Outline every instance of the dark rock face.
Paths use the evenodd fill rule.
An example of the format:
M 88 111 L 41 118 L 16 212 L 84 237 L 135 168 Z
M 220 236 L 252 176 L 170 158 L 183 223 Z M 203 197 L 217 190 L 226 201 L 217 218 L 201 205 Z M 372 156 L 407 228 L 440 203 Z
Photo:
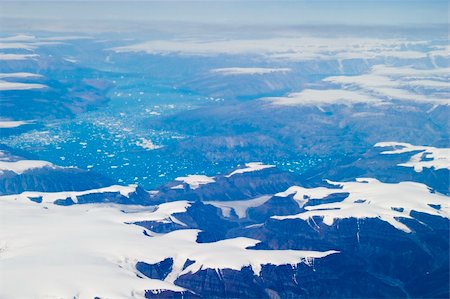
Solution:
M 210 269 L 202 270 L 194 274 L 187 274 L 177 279 L 175 283 L 191 290 L 195 293 L 199 294 L 203 297 L 214 298 L 268 298 L 258 277 L 254 276 L 253 272 L 250 267 L 243 267 L 240 272 L 228 269 L 221 270 L 217 270 Z
M 274 167 L 265 169 L 258 171 L 248 172 L 240 174 L 236 174 L 230 177 L 220 175 L 215 177 L 215 182 L 209 184 L 201 185 L 196 189 L 190 189 L 188 184 L 183 184 L 184 189 L 171 189 L 171 187 L 182 184 L 182 182 L 171 182 L 159 189 L 159 193 L 154 198 L 155 201 L 162 202 L 173 201 L 182 198 L 188 200 L 197 200 L 206 201 L 210 200 L 219 201 L 225 201 L 247 199 L 268 194 L 272 194 L 286 190 L 290 186 L 300 183 L 300 177 L 294 174 Z
M 47 119 L 68 118 L 73 117 L 77 114 L 98 108 L 100 106 L 104 106 L 109 100 L 107 94 L 113 85 L 110 81 L 101 78 L 102 72 L 92 69 L 80 67 L 74 64 L 69 64 L 62 59 L 45 55 L 40 57 L 39 61 L 22 61 L 8 62 L 4 61 L 0 62 L 0 67 L 4 72 L 9 69 L 13 72 L 19 70 L 24 70 L 29 69 L 32 73 L 38 69 L 43 78 L 33 79 L 32 83 L 38 83 L 47 86 L 46 88 L 26 90 L 10 90 L 2 91 L 2 116 L 6 118 L 17 119 L 31 119 L 38 120 Z
M 262 205 L 257 207 L 251 208 L 247 211 L 248 217 L 250 219 L 257 223 L 264 222 L 272 216 L 277 215 L 283 215 L 296 214 L 302 211 L 297 202 L 291 196 L 287 197 L 280 197 L 274 196 Z
M 184 226 L 173 222 L 168 223 L 164 223 L 152 221 L 146 221 L 136 222 L 135 224 L 151 230 L 158 233 L 167 233 L 175 230 L 188 228 L 199 229 L 202 231 L 198 234 L 197 242 L 201 243 L 206 242 L 212 242 L 226 238 L 227 232 L 233 228 L 238 227 L 238 224 L 231 221 L 221 216 L 221 211 L 217 208 L 199 201 L 198 201 L 191 204 L 186 213 L 177 213 L 172 215 L 188 226 Z
M 76 204 L 105 203 L 125 204 L 138 205 L 152 205 L 153 203 L 147 193 L 143 190 L 138 187 L 135 192 L 131 193 L 127 196 L 124 196 L 118 192 L 110 192 L 94 193 L 77 196 L 77 202 L 75 203 L 71 198 L 59 199 L 54 202 L 54 204 L 66 206 Z
M 344 158 L 332 160 L 318 168 L 306 172 L 300 175 L 304 184 L 318 183 L 322 182 L 324 178 L 337 181 L 345 181 L 354 180 L 355 177 L 374 177 L 383 182 L 391 183 L 395 183 L 403 181 L 413 181 L 422 183 L 432 188 L 440 193 L 450 195 L 450 171 L 447 169 L 424 168 L 421 172 L 415 172 L 413 168 L 397 166 L 399 164 L 407 162 L 415 152 L 400 154 L 384 155 L 380 153 L 388 148 L 374 148 L 369 150 L 363 155 L 348 156 Z
M 112 180 L 95 173 L 90 172 L 74 168 L 56 168 L 44 167 L 46 168 L 32 169 L 21 174 L 17 174 L 13 172 L 9 172 L 5 171 L 3 175 L 0 176 L 0 194 L 17 194 L 26 191 L 52 192 L 69 191 L 81 191 L 105 187 L 115 184 Z
M 347 221 L 342 221 L 326 230 L 315 231 L 310 227 L 309 232 L 302 231 L 298 225 L 296 230 L 285 230 L 286 226 L 277 227 L 277 232 L 271 235 L 253 232 L 252 237 L 266 237 L 271 248 L 295 248 L 322 247 L 323 249 L 338 248 L 342 252 L 320 259 L 314 260 L 311 265 L 300 264 L 295 268 L 288 266 L 264 266 L 260 277 L 255 276 L 245 268 L 240 271 L 222 270 L 220 275 L 213 270 L 205 270 L 181 277 L 175 282 L 208 298 L 393 298 L 423 297 L 428 298 L 446 298 L 449 294 L 448 281 L 449 277 L 448 258 L 448 220 L 446 230 L 436 230 L 434 234 L 447 234 L 438 245 L 417 238 L 437 239 L 430 231 L 411 235 L 397 231 L 379 221 L 362 221 L 359 225 L 359 241 L 356 237 L 355 231 L 357 226 L 356 219 Z M 308 241 L 307 234 L 314 238 Z M 280 234 L 281 228 L 286 233 Z
M 136 269 L 143 274 L 148 277 L 153 279 L 164 280 L 171 271 L 172 270 L 173 260 L 172 258 L 168 258 L 163 261 L 157 264 L 149 264 L 142 262 L 138 262 L 136 265 Z
M 315 260 L 313 266 L 299 265 L 296 277 L 303 292 L 300 297 L 312 298 L 319 297 L 335 298 L 362 297 L 368 298 L 391 297 L 448 297 L 449 291 L 448 281 L 449 277 L 449 219 L 422 214 L 419 219 L 423 223 L 405 218 L 404 222 L 414 231 L 410 234 L 397 230 L 386 223 L 375 219 L 358 220 L 354 219 L 337 220 L 331 227 L 325 225 L 317 218 L 309 222 L 301 220 L 268 221 L 263 229 L 248 229 L 247 236 L 262 240 L 272 249 L 305 249 L 326 250 L 333 249 L 340 250 L 339 254 Z M 412 282 L 421 280 L 420 288 Z M 441 282 L 437 288 L 436 278 Z
M 191 228 L 200 228 L 203 232 L 199 234 L 197 242 L 212 242 L 217 240 L 242 236 L 262 240 L 254 249 L 259 250 L 291 249 L 300 250 L 338 250 L 339 253 L 293 266 L 287 265 L 278 266 L 264 265 L 259 276 L 255 274 L 250 267 L 244 267 L 239 271 L 228 269 L 217 270 L 211 269 L 203 269 L 196 273 L 185 274 L 177 279 L 174 283 L 191 291 L 186 297 L 197 295 L 202 298 L 412 298 L 447 298 L 450 294 L 449 286 L 450 272 L 449 265 L 450 223 L 448 219 L 412 211 L 411 215 L 414 219 L 398 219 L 413 231 L 409 233 L 399 230 L 379 219 L 357 219 L 353 218 L 337 220 L 330 226 L 323 223 L 320 216 L 307 220 L 295 219 L 279 221 L 269 218 L 273 214 L 292 214 L 303 211 L 291 197 L 274 197 L 262 205 L 250 209 L 246 219 L 224 218 L 218 209 L 200 202 L 194 203 L 187 212 L 175 215 Z M 165 260 L 158 264 L 144 266 L 140 271 L 149 277 L 164 277 L 171 265 L 171 261 Z M 181 298 L 179 293 L 163 292 L 158 294 L 148 294 L 147 298 Z M 342 200 L 347 194 L 341 194 L 324 199 L 329 202 Z M 312 199 L 306 206 L 321 203 Z M 246 227 L 250 223 L 260 222 L 262 224 Z
M 162 290 L 162 291 L 154 293 L 155 292 L 147 291 L 145 293 L 145 297 L 150 299 L 153 298 L 176 299 L 194 299 L 203 298 L 200 296 L 192 293 L 188 291 L 182 292 L 176 292 L 168 290 Z
M 97 173 L 84 170 L 77 168 L 67 168 L 56 166 L 46 166 L 46 167 L 30 169 L 19 174 L 9 170 L 3 170 L 0 174 L 0 195 L 17 194 L 27 191 L 48 192 L 77 191 L 81 191 L 105 187 L 113 185 L 115 182 L 109 178 Z M 8 147 L 0 143 L 0 149 L 2 161 L 9 162 L 13 162 L 25 160 L 38 160 L 38 158 L 26 152 Z
M 199 76 L 193 80 L 183 83 L 181 87 L 196 92 L 205 93 L 214 97 L 225 97 L 228 99 L 234 97 L 242 100 L 280 94 L 287 92 L 294 88 L 300 88 L 304 82 L 304 79 L 298 76 L 293 76 L 287 72 L 282 72 L 265 74 L 241 76 L 225 76 L 219 73 L 209 72 Z M 237 91 L 240 93 L 236 96 Z
M 437 192 L 446 194 L 448 170 L 425 169 L 420 174 L 409 168 L 393 166 L 408 159 L 410 155 L 381 155 L 376 151 L 365 153 L 361 161 L 351 157 L 331 162 L 315 173 L 309 172 L 297 175 L 274 168 L 234 175 L 230 177 L 220 175 L 215 178 L 215 182 L 192 189 L 187 184 L 183 184 L 183 189 L 170 189 L 181 182 L 171 182 L 159 189 L 159 193 L 152 196 L 145 190 L 139 187 L 127 197 L 117 192 L 93 193 L 77 197 L 77 204 L 98 203 L 110 203 L 148 205 L 180 200 L 188 200 L 192 202 L 185 212 L 171 215 L 185 225 L 173 222 L 165 223 L 153 221 L 144 221 L 133 223 L 157 233 L 164 233 L 187 228 L 201 230 L 197 238 L 197 243 L 206 243 L 236 237 L 246 237 L 260 240 L 253 250 L 308 250 L 319 251 L 336 250 L 340 253 L 294 265 L 264 265 L 258 276 L 248 265 L 239 271 L 228 269 L 205 269 L 178 277 L 174 283 L 186 289 L 183 293 L 165 290 L 145 292 L 146 298 L 328 298 L 448 298 L 450 294 L 449 286 L 450 276 L 450 219 L 412 211 L 409 218 L 397 219 L 412 230 L 409 234 L 377 218 L 358 219 L 354 218 L 335 220 L 331 226 L 324 224 L 322 218 L 279 220 L 271 219 L 275 215 L 291 215 L 306 211 L 309 206 L 332 202 L 342 201 L 349 194 L 345 193 L 334 194 L 322 199 L 306 198 L 305 205 L 301 207 L 292 195 L 286 197 L 274 196 L 259 206 L 247 208 L 246 218 L 239 218 L 231 212 L 231 217 L 224 217 L 221 210 L 205 201 L 231 201 L 252 199 L 259 196 L 281 192 L 294 185 L 307 187 L 328 186 L 322 178 L 340 181 L 352 180 L 356 177 L 373 177 L 388 182 L 410 180 L 429 184 Z M 80 191 L 110 186 L 115 182 L 94 173 L 72 168 L 45 167 L 28 171 L 20 175 L 5 171 L 0 178 L 0 194 L 12 194 L 27 191 L 57 192 L 62 191 Z M 172 270 L 173 259 L 168 258 L 156 264 L 136 263 L 140 275 L 163 281 Z M 70 197 L 54 202 L 60 205 L 76 204 Z M 43 198 L 35 197 L 31 201 L 41 202 Z M 442 206 L 432 206 L 435 210 L 441 210 Z M 194 261 L 187 260 L 184 268 Z

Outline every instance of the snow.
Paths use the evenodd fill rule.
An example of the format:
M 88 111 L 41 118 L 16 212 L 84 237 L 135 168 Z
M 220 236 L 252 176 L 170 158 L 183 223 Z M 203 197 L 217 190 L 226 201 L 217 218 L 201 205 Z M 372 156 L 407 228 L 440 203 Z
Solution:
M 13 73 L 0 73 L 0 79 L 7 78 L 38 78 L 43 76 L 38 74 L 33 73 L 23 72 L 17 72 Z
M 90 36 L 81 35 L 77 36 L 78 35 L 74 35 L 72 36 L 60 36 L 44 37 L 38 38 L 42 41 L 66 41 L 83 40 L 90 40 L 94 38 Z
M 73 63 L 77 63 L 78 61 L 78 60 L 70 58 L 64 58 L 65 61 Z
M 265 68 L 255 67 L 251 68 L 247 67 L 232 67 L 230 68 L 224 68 L 212 69 L 211 72 L 214 73 L 218 73 L 224 75 L 252 75 L 256 74 L 260 75 L 274 73 L 279 72 L 284 73 L 289 72 L 292 70 L 288 68 Z
M 414 78 L 433 77 L 449 76 L 450 72 L 450 68 L 440 68 L 424 69 L 420 69 L 409 67 L 397 67 L 382 65 L 376 65 L 372 67 L 372 73 L 382 75 L 404 77 L 408 79 Z
M 369 103 L 373 104 L 386 103 L 393 100 L 412 101 L 426 103 L 442 104 L 446 105 L 450 104 L 450 100 L 438 92 L 449 88 L 448 77 L 448 68 L 442 69 L 438 68 L 432 69 L 421 70 L 403 67 L 389 67 L 382 65 L 375 65 L 367 74 L 348 76 L 334 76 L 328 77 L 322 80 L 325 86 L 320 89 L 306 89 L 299 92 L 290 93 L 285 96 L 279 97 L 264 98 L 273 104 L 287 106 L 300 105 L 340 104 L 351 105 L 357 103 Z M 335 88 L 337 84 L 341 88 Z
M 382 142 L 375 144 L 375 147 L 391 147 L 395 149 L 381 152 L 381 154 L 398 154 L 414 152 L 418 151 L 420 153 L 415 153 L 408 162 L 398 164 L 398 166 L 408 167 L 412 167 L 417 172 L 422 172 L 424 168 L 434 168 L 435 170 L 442 169 L 450 169 L 450 148 L 439 148 L 428 146 L 418 146 L 407 143 L 395 142 Z
M 9 82 L 1 80 L 0 81 L 0 91 L 15 90 L 21 90 L 38 89 L 47 88 L 48 86 L 42 84 L 30 83 L 29 83 Z
M 123 186 L 119 185 L 112 185 L 112 186 L 101 188 L 82 191 L 73 191 L 51 192 L 26 191 L 20 194 L 0 196 L 0 200 L 5 199 L 17 199 L 24 200 L 32 198 L 36 198 L 41 197 L 43 203 L 53 203 L 57 200 L 63 200 L 67 198 L 71 198 L 73 202 L 78 203 L 77 197 L 90 194 L 101 193 L 120 193 L 122 196 L 129 197 L 129 194 L 136 191 L 136 185 Z M 26 159 L 21 161 L 27 161 Z
M 46 161 L 38 160 L 20 160 L 18 161 L 12 161 L 14 162 L 6 161 L 0 161 L 0 173 L 1 175 L 3 171 L 11 171 L 16 173 L 17 174 L 21 174 L 29 170 L 46 167 L 56 167 L 51 163 Z
M 266 165 L 261 162 L 251 162 L 245 164 L 245 168 L 238 169 L 227 175 L 226 176 L 226 177 L 230 177 L 237 174 L 242 174 L 247 172 L 251 172 L 258 171 L 268 168 L 272 168 L 276 166 L 274 165 Z
M 147 221 L 153 221 L 163 223 L 176 223 L 183 226 L 186 226 L 186 224 L 178 220 L 173 214 L 186 212 L 191 205 L 191 203 L 187 201 L 176 201 L 174 202 L 164 203 L 157 206 L 155 210 L 151 212 L 141 211 L 134 212 L 126 217 L 132 217 L 132 222 Z M 129 208 L 127 207 L 121 209 L 123 211 Z M 142 210 L 142 207 L 139 209 Z
M 304 105 L 336 104 L 343 104 L 350 105 L 356 103 L 367 103 L 382 102 L 379 98 L 360 92 L 340 89 L 326 89 L 322 90 L 314 89 L 306 89 L 300 92 L 291 93 L 286 96 L 280 97 L 270 97 L 265 99 L 275 105 L 289 106 Z
M 22 202 L 1 200 L 0 205 L 3 225 L 0 229 L 0 236 L 2 251 L 0 257 L 0 297 L 5 298 L 19 297 L 24 298 L 93 298 L 97 296 L 103 298 L 143 298 L 146 289 L 166 289 L 180 291 L 184 289 L 171 284 L 157 280 L 139 278 L 135 265 L 137 261 L 142 260 L 152 252 L 150 239 L 142 234 L 142 229 L 137 226 L 124 224 L 119 216 L 124 214 L 117 209 L 93 207 L 91 209 L 61 208 L 54 206 L 44 209 L 40 206 Z
M 396 87 L 398 86 L 398 83 L 385 76 L 370 74 L 364 74 L 366 75 L 350 76 L 334 76 L 325 78 L 323 81 L 338 84 L 349 85 L 353 85 L 373 87 L 385 86 Z
M 382 97 L 386 97 L 390 100 L 403 100 L 423 102 L 446 103 L 449 101 L 446 99 L 436 99 L 433 97 L 414 93 L 409 91 L 405 89 L 398 88 L 378 87 L 373 89 L 374 94 L 376 94 Z
M 0 120 L 0 128 L 15 128 L 24 125 L 32 123 L 29 121 L 4 121 Z
M 36 47 L 31 44 L 25 43 L 20 43 L 16 42 L 12 43 L 11 42 L 7 43 L 0 42 L 0 49 L 18 49 L 31 51 L 35 49 Z
M 390 57 L 398 59 L 414 59 L 427 58 L 427 53 L 408 49 L 409 46 L 422 45 L 426 43 L 422 41 L 414 41 L 398 39 L 354 38 L 350 37 L 330 38 L 322 38 L 310 36 L 292 36 L 287 37 L 260 39 L 231 39 L 209 40 L 184 39 L 164 40 L 154 40 L 142 43 L 129 45 L 110 49 L 116 52 L 141 52 L 160 55 L 170 54 L 207 56 L 214 55 L 242 55 L 251 54 L 262 55 L 265 59 L 296 61 L 324 60 L 369 59 L 377 59 Z
M 447 44 L 443 46 L 434 46 L 435 50 L 429 52 L 428 54 L 432 57 L 437 56 L 441 56 L 447 58 L 449 58 L 450 56 L 450 46 Z
M 255 245 L 260 241 L 247 238 L 237 238 L 208 243 L 196 243 L 198 230 L 180 230 L 165 234 L 143 233 L 144 228 L 129 223 L 146 218 L 142 215 L 149 209 L 143 207 L 141 212 L 137 206 L 133 211 L 123 212 L 118 205 L 75 205 L 67 207 L 3 198 L 0 202 L 0 211 L 2 222 L 0 229 L 0 298 L 7 298 L 139 298 L 143 299 L 145 290 L 156 292 L 163 290 L 183 291 L 184 289 L 173 284 L 178 277 L 187 273 L 194 273 L 203 269 L 230 269 L 239 270 L 243 267 L 250 266 L 256 274 L 260 274 L 261 267 L 266 264 L 280 265 L 285 264 L 297 265 L 300 261 L 310 265 L 313 259 L 324 257 L 338 252 L 332 250 L 323 252 L 315 251 L 285 250 L 252 250 L 247 248 Z M 152 264 L 159 263 L 167 258 L 172 258 L 174 262 L 173 270 L 164 281 L 148 278 L 136 271 L 135 264 L 140 261 Z M 182 270 L 187 259 L 194 260 L 193 264 Z M 164 213 L 174 212 L 169 208 Z M 156 212 L 166 209 L 161 207 Z
M 180 185 L 176 185 L 170 188 L 175 190 L 178 189 L 182 189 L 180 190 L 184 189 L 184 188 L 183 184 L 178 184 Z
M 261 206 L 271 198 L 268 194 L 260 197 L 252 199 L 245 200 L 231 201 L 207 201 L 203 203 L 209 204 L 221 209 L 222 215 L 225 217 L 231 217 L 231 210 L 233 210 L 240 219 L 247 217 L 247 210 L 250 208 Z
M 178 177 L 174 180 L 183 182 L 189 185 L 191 189 L 197 189 L 201 185 L 207 184 L 215 182 L 215 180 L 213 177 L 209 177 L 205 175 L 189 175 L 185 177 Z
M 26 42 L 35 41 L 36 39 L 36 37 L 32 35 L 22 34 L 16 34 L 18 35 L 5 37 L 0 38 L 0 41 L 5 42 L 18 42 L 16 41 L 22 42 Z
M 437 193 L 432 193 L 426 185 L 414 182 L 402 182 L 394 184 L 383 183 L 373 178 L 359 178 L 354 182 L 328 182 L 331 184 L 341 187 L 341 189 L 330 189 L 331 194 L 344 193 L 349 193 L 348 197 L 340 202 L 328 203 L 304 207 L 307 211 L 295 215 L 283 216 L 273 216 L 272 218 L 279 220 L 290 219 L 301 219 L 306 220 L 316 216 L 323 217 L 323 223 L 327 225 L 332 225 L 336 219 L 355 218 L 361 219 L 368 218 L 376 218 L 386 222 L 396 228 L 405 232 L 410 233 L 411 229 L 398 220 L 401 218 L 408 218 L 412 219 L 411 211 L 415 211 L 447 218 L 450 218 L 450 202 L 448 197 Z M 440 209 L 435 209 L 429 205 L 440 206 Z M 321 195 L 327 195 L 326 191 Z
M 34 54 L 12 54 L 0 53 L 0 60 L 24 60 L 37 57 L 40 55 Z
M 430 80 L 411 80 L 413 81 L 408 81 L 409 85 L 414 86 L 425 88 L 436 89 L 444 89 L 448 91 L 450 88 L 450 82 L 446 81 Z
M 323 187 L 311 188 L 305 188 L 298 186 L 291 186 L 286 191 L 277 193 L 276 192 L 275 196 L 282 197 L 287 197 L 294 194 L 293 199 L 296 200 L 300 207 L 302 207 L 307 203 L 309 199 L 321 199 L 340 191 L 339 189 L 331 189 Z

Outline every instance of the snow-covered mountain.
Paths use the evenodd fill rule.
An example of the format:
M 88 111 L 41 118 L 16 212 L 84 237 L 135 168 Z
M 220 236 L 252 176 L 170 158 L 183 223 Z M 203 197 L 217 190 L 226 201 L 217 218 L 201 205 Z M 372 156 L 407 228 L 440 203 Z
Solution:
M 302 177 L 286 174 L 272 165 L 251 162 L 226 174 L 209 177 L 193 175 L 177 179 L 158 190 L 145 191 L 136 186 L 115 185 L 79 191 L 70 190 L 28 191 L 0 196 L 2 220 L 0 251 L 1 297 L 16 297 L 49 296 L 87 298 L 218 297 L 271 297 L 362 296 L 442 296 L 449 290 L 445 286 L 448 273 L 449 198 L 420 182 L 403 181 L 395 183 L 384 183 L 374 178 L 358 178 L 345 182 L 323 181 L 315 186 L 302 186 Z M 2 179 L 19 170 L 16 164 L 7 164 L 20 161 L 31 169 L 20 168 L 21 175 L 39 167 L 49 175 L 65 169 L 47 162 L 8 156 L 9 163 L 4 161 Z M 280 191 L 270 185 L 277 179 L 291 178 L 290 186 Z M 212 200 L 218 189 L 223 190 L 228 196 Z M 448 171 L 448 167 L 436 157 L 439 171 Z M 387 152 L 381 152 L 378 159 L 386 159 Z M 46 182 L 35 176 L 39 187 Z M 341 283 L 342 274 L 347 278 L 348 283 Z M 23 289 L 23 281 L 27 281 L 27 287 Z M 363 282 L 365 289 L 357 288 Z
M 89 3 L 0 2 L 2 31 L 0 35 L 0 299 L 30 298 L 99 299 L 134 298 L 246 298 L 269 299 L 333 298 L 450 298 L 450 129 L 448 24 L 381 26 L 382 18 L 367 26 L 347 24 L 347 18 L 365 15 L 339 10 L 343 7 L 371 6 L 363 12 L 374 13 L 387 5 L 395 11 L 406 4 L 362 3 L 251 2 L 209 2 Z M 447 12 L 435 10 L 443 1 L 429 1 L 425 4 L 408 2 L 405 11 L 417 21 Z M 325 23 L 308 22 L 308 10 L 294 8 L 322 5 L 321 13 L 329 11 Z M 235 23 L 230 20 L 243 17 L 247 5 L 253 7 L 245 21 Z M 337 16 L 344 18 L 346 25 L 324 24 Z M 287 14 L 275 24 L 267 22 L 281 10 Z M 396 21 L 389 10 L 383 17 L 386 22 Z M 173 19 L 163 21 L 165 13 L 178 14 Z M 192 13 L 196 21 L 182 21 Z M 83 18 L 72 18 L 71 13 L 81 13 Z M 130 11 L 135 11 L 131 20 L 125 20 Z M 216 8 L 219 18 L 210 15 Z

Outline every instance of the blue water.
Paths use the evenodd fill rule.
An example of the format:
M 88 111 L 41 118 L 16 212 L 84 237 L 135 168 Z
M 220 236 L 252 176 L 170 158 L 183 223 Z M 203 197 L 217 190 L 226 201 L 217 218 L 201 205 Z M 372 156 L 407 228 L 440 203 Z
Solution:
M 170 83 L 153 82 L 142 78 L 120 75 L 121 76 L 109 78 L 116 85 L 107 95 L 110 100 L 107 106 L 79 115 L 72 119 L 54 120 L 43 123 L 43 127 L 21 134 L 2 138 L 1 142 L 15 148 L 19 148 L 33 153 L 41 159 L 63 166 L 73 166 L 103 174 L 124 184 L 137 183 L 148 189 L 154 188 L 179 176 L 190 174 L 199 174 L 214 175 L 218 173 L 225 173 L 239 165 L 224 161 L 212 162 L 200 157 L 189 158 L 179 157 L 158 148 L 166 148 L 190 136 L 176 132 L 156 130 L 146 124 L 147 119 L 164 117 L 178 112 L 213 104 L 222 100 L 198 95 L 174 88 Z M 278 161 L 268 160 L 262 162 L 271 163 L 291 171 L 299 171 L 312 167 L 322 160 L 304 156 L 294 160 Z M 150 141 L 154 145 L 154 149 L 141 146 Z

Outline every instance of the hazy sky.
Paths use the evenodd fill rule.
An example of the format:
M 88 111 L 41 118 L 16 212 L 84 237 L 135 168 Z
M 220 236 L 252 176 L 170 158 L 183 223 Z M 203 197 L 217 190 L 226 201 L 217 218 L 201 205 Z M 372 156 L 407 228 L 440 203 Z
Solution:
M 247 25 L 264 24 L 284 25 L 325 24 L 370 25 L 440 24 L 448 23 L 448 0 L 433 0 L 411 1 L 407 0 L 387 1 L 380 0 L 376 1 L 363 0 L 359 1 L 314 1 L 149 1 L 112 1 L 64 1 L 54 2 L 32 1 L 0 1 L 0 17 L 4 20 L 10 18 L 37 19 L 50 20 L 54 19 L 99 20 L 117 20 L 158 22 L 159 21 L 172 21 Z

